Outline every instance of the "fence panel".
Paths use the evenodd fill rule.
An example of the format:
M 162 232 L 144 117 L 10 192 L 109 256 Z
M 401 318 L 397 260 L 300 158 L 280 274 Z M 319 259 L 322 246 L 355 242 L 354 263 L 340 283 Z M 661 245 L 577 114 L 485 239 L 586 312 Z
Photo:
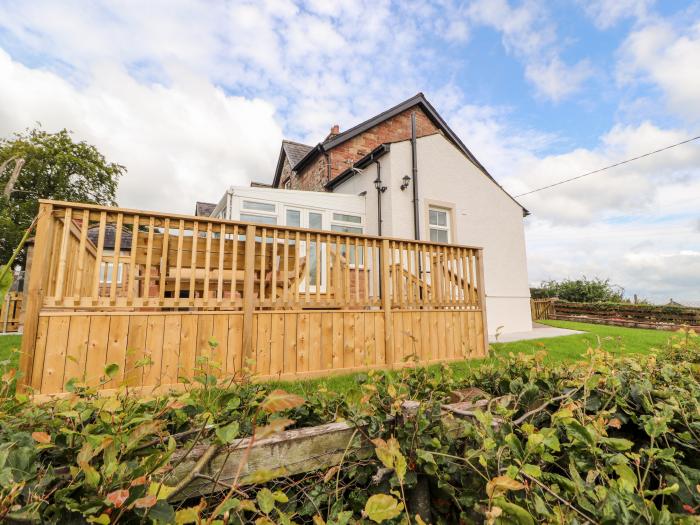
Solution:
M 21 324 L 21 318 L 23 298 L 23 294 L 19 292 L 7 292 L 3 301 L 0 307 L 0 332 L 5 333 L 17 333 Z

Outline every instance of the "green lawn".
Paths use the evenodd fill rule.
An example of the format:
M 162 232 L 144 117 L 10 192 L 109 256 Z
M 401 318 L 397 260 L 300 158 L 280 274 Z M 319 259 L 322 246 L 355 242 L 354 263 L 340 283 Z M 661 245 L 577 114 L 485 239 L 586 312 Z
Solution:
M 651 349 L 664 347 L 669 339 L 675 335 L 671 332 L 628 328 L 563 321 L 545 321 L 547 325 L 583 331 L 587 333 L 561 337 L 508 343 L 497 343 L 492 345 L 495 355 L 506 355 L 510 353 L 520 353 L 531 354 L 544 349 L 548 354 L 548 359 L 554 362 L 569 362 L 581 359 L 589 347 L 599 346 L 615 355 L 636 354 L 647 354 Z M 320 379 L 290 382 L 274 382 L 273 385 L 278 385 L 288 390 L 303 394 L 317 389 L 321 383 L 325 383 L 328 388 L 335 391 L 348 391 L 356 385 L 356 373 Z M 10 358 L 16 361 L 18 353 L 13 353 L 11 349 L 19 347 L 21 336 L 0 336 L 0 361 Z M 451 364 L 457 376 L 465 374 L 468 369 L 479 364 L 483 360 L 469 360 Z
M 0 362 L 10 359 L 17 363 L 18 356 L 17 352 L 12 351 L 15 349 L 19 349 L 21 342 L 21 336 L 17 335 L 0 335 Z

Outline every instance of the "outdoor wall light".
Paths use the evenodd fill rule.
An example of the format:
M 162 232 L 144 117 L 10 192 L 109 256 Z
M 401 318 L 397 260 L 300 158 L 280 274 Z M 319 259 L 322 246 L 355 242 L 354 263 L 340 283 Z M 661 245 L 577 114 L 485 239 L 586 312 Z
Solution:
M 386 186 L 382 186 L 382 182 L 380 178 L 378 178 L 373 181 L 374 183 L 374 185 L 377 190 L 377 191 L 382 193 L 386 191 L 387 189 L 387 187 Z
M 406 175 L 402 177 L 402 180 L 403 182 L 400 187 L 401 191 L 404 191 L 409 185 L 411 179 L 410 176 Z

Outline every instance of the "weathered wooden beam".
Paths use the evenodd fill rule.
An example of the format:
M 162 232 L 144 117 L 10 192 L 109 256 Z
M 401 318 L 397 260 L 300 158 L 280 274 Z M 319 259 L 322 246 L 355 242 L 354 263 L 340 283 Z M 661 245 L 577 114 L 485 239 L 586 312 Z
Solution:
M 347 422 L 338 422 L 312 427 L 283 431 L 271 437 L 254 441 L 251 447 L 251 438 L 242 438 L 225 447 L 221 447 L 206 466 L 200 471 L 201 477 L 197 476 L 173 499 L 177 501 L 221 491 L 234 482 L 241 462 L 249 446 L 250 450 L 247 462 L 242 466 L 237 484 L 241 486 L 257 483 L 255 473 L 269 472 L 272 477 L 287 476 L 328 469 L 341 463 L 343 457 L 350 453 L 367 457 L 372 454 L 372 446 L 365 437 L 366 426 L 359 427 Z M 177 465 L 167 481 L 168 486 L 174 486 L 187 477 L 210 448 L 208 442 L 194 446 L 190 452 L 184 447 L 176 451 L 171 458 L 171 463 Z M 488 401 L 480 400 L 475 402 L 465 401 L 443 405 L 443 417 L 446 423 L 453 422 L 456 417 L 470 417 L 473 410 L 483 407 Z M 420 406 L 419 401 L 405 401 L 402 408 L 402 415 L 405 419 L 416 414 Z M 221 483 L 215 484 L 210 478 L 216 478 Z

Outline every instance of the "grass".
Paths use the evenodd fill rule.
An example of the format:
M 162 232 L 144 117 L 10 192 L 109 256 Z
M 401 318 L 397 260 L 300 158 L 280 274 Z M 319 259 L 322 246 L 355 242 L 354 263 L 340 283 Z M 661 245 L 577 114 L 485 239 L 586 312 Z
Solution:
M 640 354 L 647 354 L 654 348 L 663 348 L 675 333 L 665 331 L 629 328 L 564 321 L 544 321 L 544 325 L 581 331 L 586 333 L 559 337 L 515 342 L 492 344 L 494 355 L 522 354 L 531 354 L 544 349 L 547 353 L 547 360 L 553 363 L 575 362 L 582 359 L 588 348 L 599 347 L 617 356 Z M 274 385 L 302 395 L 317 390 L 322 383 L 331 391 L 347 392 L 357 384 L 357 374 L 350 374 L 317 379 L 289 382 L 275 382 Z M 457 378 L 466 375 L 469 369 L 482 363 L 485 359 L 475 359 L 455 362 L 451 364 Z
M 18 358 L 18 353 L 13 351 L 20 348 L 21 341 L 21 335 L 0 335 L 0 361 L 10 360 L 16 362 Z
M 662 348 L 674 334 L 670 332 L 609 326 L 565 321 L 544 321 L 551 326 L 582 331 L 586 333 L 553 338 L 504 343 L 496 343 L 492 345 L 495 355 L 506 355 L 510 353 L 518 353 L 531 354 L 541 350 L 547 351 L 549 361 L 553 363 L 573 362 L 581 359 L 589 347 L 600 347 L 616 355 L 648 354 L 653 348 Z M 318 389 L 322 383 L 330 390 L 341 392 L 349 392 L 357 383 L 357 374 L 347 374 L 317 379 L 288 382 L 270 382 L 271 387 L 279 387 L 302 395 Z M 21 335 L 0 336 L 0 361 L 8 359 L 16 360 L 18 354 L 12 352 L 12 348 L 19 348 Z M 469 369 L 479 364 L 482 359 L 451 363 L 457 377 L 465 375 Z

